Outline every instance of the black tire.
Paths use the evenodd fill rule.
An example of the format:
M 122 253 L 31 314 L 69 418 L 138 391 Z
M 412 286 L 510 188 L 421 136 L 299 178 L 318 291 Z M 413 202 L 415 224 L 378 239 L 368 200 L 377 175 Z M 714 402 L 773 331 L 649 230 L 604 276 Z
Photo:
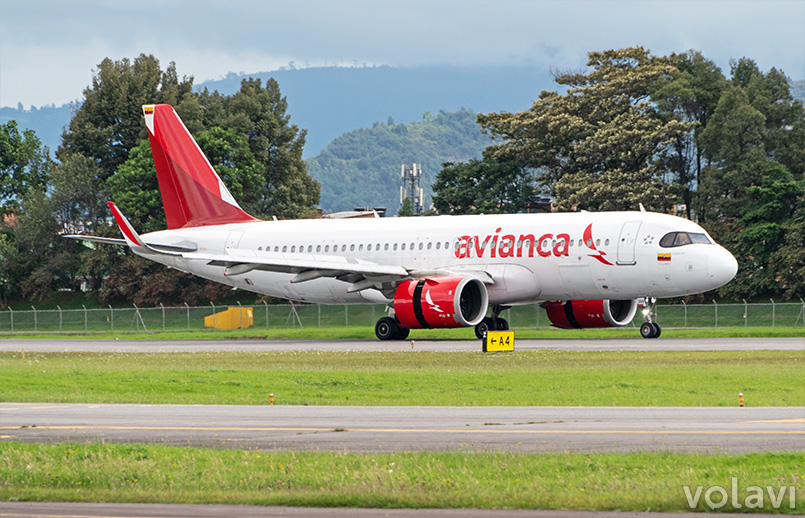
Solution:
M 377 322 L 375 326 L 375 333 L 377 338 L 381 340 L 392 340 L 396 338 L 399 332 L 400 327 L 394 318 L 387 317 L 381 317 Z
M 495 330 L 501 331 L 505 331 L 509 330 L 509 324 L 507 320 L 499 317 L 500 318 L 495 319 Z
M 396 335 L 395 334 L 395 339 L 399 340 L 403 340 L 407 338 L 411 329 L 404 327 L 398 324 L 398 331 Z
M 662 330 L 661 326 L 657 323 L 651 323 L 654 328 L 654 333 L 652 337 L 653 338 L 659 338 L 661 334 Z
M 495 321 L 489 317 L 485 317 L 482 321 L 475 326 L 475 333 L 477 338 L 482 339 L 487 332 L 496 330 Z
M 653 324 L 648 322 L 644 322 L 640 328 L 640 333 L 642 337 L 647 339 L 654 338 L 655 330 Z

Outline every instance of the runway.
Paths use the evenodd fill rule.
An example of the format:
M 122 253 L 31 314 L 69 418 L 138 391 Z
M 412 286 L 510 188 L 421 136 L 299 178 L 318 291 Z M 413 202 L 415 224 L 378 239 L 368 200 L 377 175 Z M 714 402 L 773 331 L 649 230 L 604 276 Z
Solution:
M 123 353 L 230 352 L 300 351 L 310 350 L 321 351 L 411 351 L 411 340 L 384 342 L 372 339 L 360 340 L 259 340 L 255 339 L 141 340 L 117 340 L 65 339 L 57 337 L 50 339 L 28 339 L 12 337 L 0 339 L 0 352 L 18 352 L 23 349 L 29 352 L 100 352 Z M 786 350 L 805 351 L 805 337 L 664 339 L 647 340 L 640 337 L 624 339 L 516 339 L 516 350 L 618 351 L 721 351 Z M 480 340 L 415 340 L 413 346 L 416 350 L 443 352 L 476 352 L 481 350 Z
M 669 451 L 682 452 L 737 453 L 773 451 L 802 451 L 805 447 L 805 407 L 726 408 L 541 407 L 361 407 L 146 405 L 108 405 L 25 403 L 1 403 L 0 408 L 0 437 L 4 440 L 35 442 L 87 441 L 126 442 L 229 448 L 258 448 L 268 450 L 365 452 L 424 451 L 505 451 L 531 453 L 552 451 L 597 452 Z

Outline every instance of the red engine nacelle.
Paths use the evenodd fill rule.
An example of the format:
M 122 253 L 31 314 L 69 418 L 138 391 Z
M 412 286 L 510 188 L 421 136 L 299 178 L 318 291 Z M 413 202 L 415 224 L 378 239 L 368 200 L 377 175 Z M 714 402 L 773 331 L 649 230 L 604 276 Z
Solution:
M 574 300 L 570 301 L 552 301 L 544 303 L 543 306 L 552 325 L 558 328 L 567 329 L 618 327 L 626 325 L 634 318 L 637 308 L 637 300 Z
M 488 303 L 488 295 L 485 285 L 478 279 L 460 276 L 441 276 L 401 282 L 398 286 L 394 296 L 394 311 L 401 325 L 407 328 L 451 328 L 473 326 L 480 322 L 486 314 Z

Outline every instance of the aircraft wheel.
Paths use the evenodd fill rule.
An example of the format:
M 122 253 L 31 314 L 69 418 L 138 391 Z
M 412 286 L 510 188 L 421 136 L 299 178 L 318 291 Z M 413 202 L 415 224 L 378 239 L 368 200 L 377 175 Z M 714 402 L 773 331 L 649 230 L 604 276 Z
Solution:
M 409 328 L 398 325 L 398 331 L 394 338 L 398 340 L 403 340 L 407 338 L 409 334 L 410 330 Z
M 644 322 L 640 328 L 640 333 L 642 337 L 647 339 L 654 337 L 655 330 L 653 324 L 648 322 Z
M 485 317 L 482 321 L 475 326 L 475 333 L 477 338 L 482 339 L 487 332 L 496 330 L 495 320 L 489 317 Z
M 375 326 L 375 333 L 377 338 L 381 340 L 392 340 L 396 338 L 399 332 L 400 328 L 395 319 L 385 316 L 387 317 L 381 317 L 377 322 Z
M 495 319 L 495 330 L 504 331 L 510 330 L 509 329 L 509 324 L 507 320 L 499 317 Z
M 659 338 L 661 334 L 662 330 L 662 329 L 658 323 L 652 323 L 652 327 L 653 326 L 655 331 L 653 336 L 651 337 L 654 338 Z

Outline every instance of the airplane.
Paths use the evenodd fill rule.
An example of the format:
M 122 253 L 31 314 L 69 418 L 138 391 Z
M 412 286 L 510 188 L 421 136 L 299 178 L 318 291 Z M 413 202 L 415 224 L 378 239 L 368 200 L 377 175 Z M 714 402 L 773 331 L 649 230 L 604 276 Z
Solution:
M 658 338 L 662 329 L 652 318 L 656 298 L 679 297 L 715 289 L 729 282 L 737 272 L 737 260 L 694 222 L 667 214 L 640 211 L 442 216 L 415 218 L 310 219 L 262 221 L 246 213 L 237 203 L 170 104 L 144 105 L 143 109 L 167 222 L 168 229 L 139 235 L 113 201 L 108 204 L 124 239 L 79 235 L 65 237 L 123 245 L 144 258 L 230 286 L 295 302 L 331 304 L 385 304 L 388 312 L 374 326 L 378 340 L 405 340 L 410 329 L 474 327 L 479 339 L 488 331 L 509 329 L 508 322 L 499 314 L 513 305 L 542 303 L 553 326 L 560 328 L 594 328 L 626 326 L 634 319 L 639 305 L 644 306 L 640 334 L 645 338 Z

